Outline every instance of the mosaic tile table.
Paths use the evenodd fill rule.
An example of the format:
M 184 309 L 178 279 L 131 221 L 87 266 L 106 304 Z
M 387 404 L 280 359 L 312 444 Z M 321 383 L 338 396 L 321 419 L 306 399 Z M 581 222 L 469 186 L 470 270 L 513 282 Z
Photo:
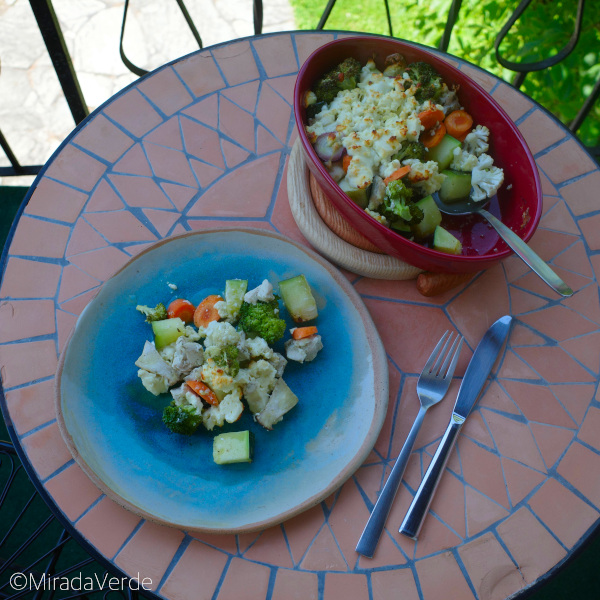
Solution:
M 297 32 L 241 40 L 203 50 L 162 68 L 118 94 L 85 121 L 62 145 L 31 188 L 2 261 L 0 356 L 5 411 L 11 434 L 34 480 L 69 527 L 101 557 L 128 575 L 151 578 L 153 592 L 164 598 L 378 600 L 401 597 L 405 600 L 452 598 L 505 599 L 529 587 L 554 572 L 597 527 L 600 507 L 600 408 L 597 383 L 600 364 L 600 308 L 597 295 L 600 270 L 600 217 L 597 204 L 600 170 L 569 132 L 523 95 L 483 71 L 462 62 L 458 65 L 490 92 L 516 122 L 535 155 L 543 183 L 544 214 L 532 245 L 577 292 L 569 299 L 559 299 L 516 258 L 479 275 L 467 285 L 432 300 L 417 295 L 414 281 L 383 281 L 346 274 L 364 300 L 379 329 L 389 358 L 390 390 L 389 413 L 379 439 L 363 466 L 333 495 L 310 510 L 265 531 L 240 535 L 198 535 L 145 521 L 115 504 L 95 487 L 71 457 L 59 433 L 53 406 L 54 375 L 59 354 L 78 316 L 103 282 L 129 259 L 158 240 L 192 230 L 238 225 L 274 230 L 306 244 L 292 217 L 287 197 L 286 168 L 294 140 L 292 94 L 297 70 L 310 52 L 337 34 Z M 371 507 L 417 413 L 416 380 L 433 341 L 447 328 L 458 328 L 467 339 L 453 392 L 482 333 L 494 319 L 509 312 L 516 319 L 506 352 L 459 440 L 417 543 L 398 535 L 397 528 L 444 429 L 453 404 L 445 401 L 429 413 L 374 559 L 359 558 L 354 549 Z

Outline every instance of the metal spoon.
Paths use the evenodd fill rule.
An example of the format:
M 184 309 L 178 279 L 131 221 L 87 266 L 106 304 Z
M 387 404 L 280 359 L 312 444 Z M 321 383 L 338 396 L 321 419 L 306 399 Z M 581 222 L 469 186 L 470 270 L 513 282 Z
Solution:
M 484 217 L 494 228 L 511 249 L 549 286 L 562 296 L 571 296 L 573 291 L 529 246 L 508 227 L 484 208 L 489 202 L 476 202 L 468 198 L 450 203 L 444 203 L 436 193 L 434 197 L 437 205 L 441 212 L 455 216 L 461 216 L 473 214 L 478 214 Z

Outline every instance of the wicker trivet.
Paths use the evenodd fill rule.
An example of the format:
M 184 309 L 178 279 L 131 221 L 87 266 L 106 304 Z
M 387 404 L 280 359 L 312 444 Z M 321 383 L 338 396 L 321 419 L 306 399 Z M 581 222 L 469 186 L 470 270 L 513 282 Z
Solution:
M 354 273 L 377 279 L 403 280 L 416 278 L 422 270 L 398 259 L 382 253 L 360 234 L 349 226 L 335 210 L 321 192 L 315 201 L 311 189 L 309 173 L 299 140 L 297 140 L 292 149 L 288 166 L 288 177 L 287 182 L 289 202 L 295 220 L 302 233 L 312 246 L 334 263 Z

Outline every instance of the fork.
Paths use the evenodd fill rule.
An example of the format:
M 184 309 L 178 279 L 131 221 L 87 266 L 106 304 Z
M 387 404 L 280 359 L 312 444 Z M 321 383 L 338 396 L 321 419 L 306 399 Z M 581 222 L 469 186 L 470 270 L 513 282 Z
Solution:
M 462 346 L 464 338 L 457 335 L 448 352 L 446 351 L 454 334 L 446 331 L 436 346 L 424 367 L 417 384 L 417 393 L 420 403 L 420 408 L 403 447 L 373 509 L 356 547 L 356 552 L 367 557 L 372 558 L 389 514 L 394 499 L 400 484 L 417 436 L 422 424 L 427 410 L 442 400 L 449 388 Z

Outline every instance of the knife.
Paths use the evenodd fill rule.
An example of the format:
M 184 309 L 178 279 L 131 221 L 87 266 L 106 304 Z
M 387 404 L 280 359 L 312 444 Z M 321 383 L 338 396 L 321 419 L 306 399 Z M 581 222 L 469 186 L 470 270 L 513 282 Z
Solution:
M 449 424 L 401 525 L 398 532 L 416 540 L 442 474 L 462 426 L 476 403 L 491 370 L 508 336 L 511 327 L 512 317 L 504 316 L 496 321 L 487 331 L 476 349 L 464 375 Z

